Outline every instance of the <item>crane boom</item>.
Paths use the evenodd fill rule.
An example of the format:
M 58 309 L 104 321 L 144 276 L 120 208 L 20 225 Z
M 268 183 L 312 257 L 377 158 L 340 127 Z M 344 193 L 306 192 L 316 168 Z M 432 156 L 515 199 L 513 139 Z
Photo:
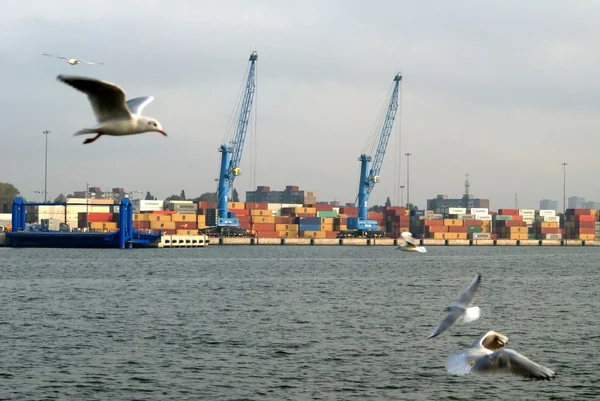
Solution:
M 218 205 L 217 203 L 218 214 L 217 227 L 239 227 L 239 222 L 234 213 L 229 212 L 228 207 L 228 195 L 233 185 L 234 180 L 241 173 L 240 166 L 241 158 L 247 131 L 255 92 L 255 75 L 256 61 L 258 57 L 257 52 L 253 51 L 250 56 L 249 61 L 250 65 L 236 131 L 230 146 L 226 144 L 222 144 L 218 151 L 222 153 L 219 179 L 218 194 Z
M 348 218 L 347 225 L 349 229 L 366 230 L 378 230 L 377 222 L 372 220 L 367 220 L 368 202 L 369 196 L 375 185 L 379 180 L 379 176 L 398 107 L 398 98 L 400 83 L 402 79 L 401 73 L 397 73 L 394 78 L 394 87 L 380 135 L 376 151 L 373 157 L 364 153 L 360 155 L 361 168 L 358 197 L 358 213 L 356 218 Z M 372 166 L 369 170 L 369 163 L 373 160 Z

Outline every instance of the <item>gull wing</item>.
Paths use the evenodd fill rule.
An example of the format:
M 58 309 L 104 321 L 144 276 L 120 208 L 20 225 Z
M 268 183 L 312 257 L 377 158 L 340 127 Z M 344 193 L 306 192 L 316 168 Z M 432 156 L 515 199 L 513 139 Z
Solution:
M 154 96 L 144 96 L 128 100 L 126 103 L 128 108 L 133 115 L 137 116 L 141 115 L 142 111 L 143 111 L 144 107 L 154 100 Z
M 477 359 L 474 363 L 471 369 L 471 373 L 488 374 L 512 374 L 527 378 L 541 380 L 549 380 L 555 377 L 555 372 L 533 361 L 511 349 L 502 348 L 490 354 Z
M 127 119 L 131 118 L 131 114 L 125 102 L 125 95 L 122 89 L 114 84 L 107 82 L 85 77 L 59 75 L 57 79 L 71 86 L 87 95 L 97 119 L 99 123 L 109 120 L 116 119 Z
M 464 306 L 465 308 L 469 306 L 476 293 L 479 288 L 481 280 L 481 275 L 482 274 L 478 273 L 467 289 L 463 292 L 458 301 L 458 304 Z
M 456 322 L 463 312 L 457 309 L 455 309 L 450 312 L 434 330 L 427 338 L 431 338 L 436 336 L 440 334 L 446 330 Z
M 42 55 L 46 56 L 53 57 L 61 59 L 68 60 L 68 58 L 66 57 L 50 54 L 43 53 Z

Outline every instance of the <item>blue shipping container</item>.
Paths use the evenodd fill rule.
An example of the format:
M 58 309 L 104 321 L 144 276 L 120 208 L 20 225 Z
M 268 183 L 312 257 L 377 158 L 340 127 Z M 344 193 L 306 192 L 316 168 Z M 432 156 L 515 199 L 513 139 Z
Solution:
M 304 224 L 320 225 L 321 223 L 321 218 L 317 217 L 297 217 L 296 219 L 296 223 L 301 225 Z
M 425 215 L 425 211 L 423 210 L 411 210 L 410 213 L 411 216 L 423 216 Z

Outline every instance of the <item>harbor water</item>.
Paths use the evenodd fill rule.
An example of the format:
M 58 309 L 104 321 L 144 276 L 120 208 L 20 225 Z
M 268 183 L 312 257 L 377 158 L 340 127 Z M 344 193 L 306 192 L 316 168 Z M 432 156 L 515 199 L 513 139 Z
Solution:
M 309 247 L 255 246 L 215 247 L 199 248 L 124 250 L 0 248 L 0 356 L 0 400 L 109 400 L 452 400 L 485 399 L 522 400 L 594 400 L 600 397 L 599 361 L 600 289 L 599 249 L 595 247 L 430 247 L 427 254 L 403 253 L 392 247 Z M 558 372 L 551 382 L 532 381 L 513 376 L 448 376 L 444 365 L 449 354 L 462 351 L 492 328 L 510 337 L 507 346 Z M 446 314 L 445 310 L 480 271 L 484 277 L 474 303 L 482 308 L 481 319 L 465 325 L 455 325 L 437 338 L 425 339 Z

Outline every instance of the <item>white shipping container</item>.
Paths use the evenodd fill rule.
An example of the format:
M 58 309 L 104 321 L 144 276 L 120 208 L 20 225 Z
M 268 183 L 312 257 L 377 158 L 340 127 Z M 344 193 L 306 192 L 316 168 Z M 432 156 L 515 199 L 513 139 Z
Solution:
M 559 223 L 560 221 L 560 217 L 558 216 L 544 216 L 543 221 L 546 222 L 552 222 Z
M 471 214 L 461 214 L 463 215 L 458 215 L 458 219 L 475 219 L 475 215 Z
M 450 207 L 452 208 L 448 208 L 448 212 L 447 213 L 451 215 L 456 215 L 467 214 L 467 210 L 468 209 L 464 208 Z
M 562 238 L 562 234 L 545 234 L 545 239 L 552 240 L 561 240 Z
M 268 210 L 280 210 L 282 206 L 282 204 L 280 203 L 268 203 L 267 206 Z
M 476 214 L 475 217 L 476 220 L 489 221 L 493 220 L 492 219 L 492 215 L 486 214 Z
M 470 213 L 475 215 L 476 214 L 481 214 L 485 215 L 489 214 L 489 209 L 487 208 L 471 208 L 470 211 Z
M 282 204 L 281 207 L 284 208 L 291 208 L 300 207 L 304 207 L 303 204 Z
M 435 214 L 435 211 L 433 210 L 426 210 L 424 214 L 424 215 L 428 216 L 429 215 Z
M 519 209 L 519 215 L 522 216 L 534 216 L 535 214 L 535 210 L 533 209 Z
M 542 216 L 554 216 L 556 215 L 556 211 L 554 210 L 539 210 L 539 215 Z

